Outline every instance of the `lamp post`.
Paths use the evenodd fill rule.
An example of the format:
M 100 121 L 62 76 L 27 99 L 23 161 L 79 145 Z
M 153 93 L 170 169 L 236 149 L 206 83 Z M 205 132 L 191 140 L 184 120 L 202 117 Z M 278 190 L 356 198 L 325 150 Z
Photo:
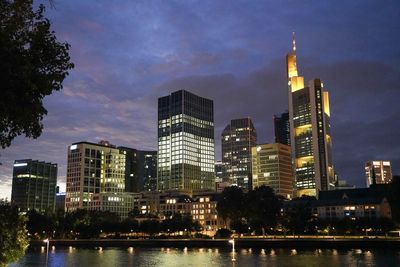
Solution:
M 229 240 L 229 243 L 232 244 L 232 260 L 233 262 L 236 261 L 235 256 L 235 241 L 236 240 L 233 239 Z
M 42 241 L 46 243 L 46 265 L 45 266 L 47 267 L 48 265 L 48 258 L 49 244 L 49 239 L 47 238 L 44 240 Z

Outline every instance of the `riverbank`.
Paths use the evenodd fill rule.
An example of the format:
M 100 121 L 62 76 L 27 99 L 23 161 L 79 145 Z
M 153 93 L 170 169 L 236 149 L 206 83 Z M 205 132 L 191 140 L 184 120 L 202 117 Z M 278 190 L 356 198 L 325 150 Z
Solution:
M 366 239 L 344 238 L 328 238 L 324 239 L 316 238 L 286 238 L 284 239 L 246 238 L 235 239 L 235 247 L 240 248 L 325 248 L 338 249 L 347 248 L 362 249 L 383 248 L 400 249 L 400 239 Z M 93 239 L 63 240 L 55 239 L 49 241 L 49 246 L 62 247 L 150 247 L 177 247 L 182 248 L 186 247 L 219 248 L 230 248 L 231 246 L 227 239 Z M 42 240 L 30 240 L 30 246 L 35 247 L 46 246 Z

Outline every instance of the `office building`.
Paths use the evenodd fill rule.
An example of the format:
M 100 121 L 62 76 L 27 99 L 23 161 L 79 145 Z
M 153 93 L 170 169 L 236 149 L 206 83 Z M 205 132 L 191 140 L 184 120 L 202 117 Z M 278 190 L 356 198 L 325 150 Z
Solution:
M 114 146 L 105 141 L 103 141 L 98 144 L 86 142 L 80 142 L 72 144 L 68 148 L 67 176 L 66 181 L 66 211 L 73 211 L 79 209 L 100 210 L 114 212 L 122 218 L 126 217 L 132 209 L 133 205 L 132 195 L 125 192 L 125 153 Z
M 55 207 L 56 211 L 65 211 L 65 201 L 66 193 L 64 192 L 59 192 L 57 193 L 56 194 L 56 203 Z
M 275 143 L 279 143 L 287 145 L 290 145 L 290 129 L 289 116 L 289 112 L 286 112 L 279 115 L 274 115 L 274 121 L 275 139 Z
M 374 183 L 379 184 L 384 184 L 391 183 L 392 179 L 392 172 L 391 165 L 390 161 L 375 160 L 373 161 L 369 161 L 365 163 L 365 169 L 366 181 L 367 187 L 368 187 Z M 374 176 L 375 173 L 375 178 Z
M 222 161 L 225 173 L 223 176 L 223 181 L 227 181 L 232 185 L 240 187 L 246 190 L 252 189 L 251 160 L 251 148 L 257 144 L 257 134 L 252 121 L 250 118 L 233 119 L 225 128 L 222 133 L 222 138 L 221 142 L 222 148 Z
M 11 204 L 18 207 L 22 211 L 35 210 L 39 212 L 54 211 L 55 207 L 56 188 L 57 180 L 57 164 L 41 161 L 29 159 L 22 160 L 15 160 L 14 164 L 13 173 Z
M 217 213 L 217 205 L 220 194 L 213 192 L 201 192 L 194 194 L 191 196 L 177 192 L 170 192 L 166 193 L 156 192 L 143 192 L 135 195 L 134 200 L 134 206 L 139 212 L 142 218 L 148 220 L 149 218 L 154 219 L 154 215 L 158 215 L 159 220 L 169 218 L 176 214 L 191 215 L 194 221 L 197 221 L 201 225 L 203 234 L 214 236 L 217 230 L 223 227 L 227 227 Z
M 296 46 L 295 39 L 293 39 L 293 51 L 287 55 L 287 71 L 289 95 L 289 114 L 291 143 L 294 166 L 297 195 L 308 195 L 317 196 L 319 191 L 330 190 L 334 189 L 335 180 L 332 159 L 332 141 L 330 129 L 330 119 L 329 96 L 321 80 L 317 79 L 311 80 L 307 86 L 304 85 L 304 78 L 298 74 L 296 55 Z
M 157 188 L 159 191 L 176 190 L 185 191 L 214 190 L 215 186 L 214 128 L 213 101 L 196 95 L 184 90 L 179 90 L 167 96 L 158 99 L 158 137 Z
M 125 192 L 156 191 L 157 186 L 157 151 L 144 151 L 126 147 L 118 147 L 125 155 Z
M 272 144 L 262 144 L 252 148 L 252 163 L 253 185 L 253 189 L 263 185 L 271 187 L 275 193 L 280 195 L 288 199 L 292 199 L 293 192 L 294 180 L 292 164 L 291 150 L 290 146 L 278 143 Z

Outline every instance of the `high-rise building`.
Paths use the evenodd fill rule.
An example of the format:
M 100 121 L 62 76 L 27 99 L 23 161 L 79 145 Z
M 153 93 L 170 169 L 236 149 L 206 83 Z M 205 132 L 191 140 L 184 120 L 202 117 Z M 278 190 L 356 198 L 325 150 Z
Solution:
M 14 164 L 13 173 L 12 193 L 11 198 L 11 204 L 17 206 L 22 211 L 35 210 L 39 212 L 54 211 L 55 207 L 56 188 L 57 178 L 57 164 L 41 161 L 29 159 L 22 160 L 15 160 Z
M 274 120 L 275 138 L 275 143 L 279 143 L 287 145 L 290 145 L 290 129 L 289 116 L 289 112 L 284 112 L 283 114 L 277 115 L 274 116 Z
M 233 119 L 225 128 L 222 133 L 222 138 L 221 142 L 222 148 L 222 162 L 224 165 L 225 176 L 224 174 L 224 181 L 229 181 L 231 185 L 234 185 L 242 188 L 248 190 L 252 188 L 251 161 L 251 148 L 257 144 L 257 134 L 251 119 L 249 118 Z
M 375 160 L 373 161 L 369 161 L 365 163 L 365 170 L 367 188 L 368 187 L 374 183 L 379 184 L 384 184 L 391 183 L 392 179 L 392 172 L 391 165 L 390 161 Z
M 262 144 L 252 148 L 252 163 L 253 185 L 253 189 L 263 185 L 271 187 L 275 193 L 291 200 L 293 194 L 294 182 L 293 170 L 292 165 L 291 148 L 290 146 L 278 143 L 274 143 L 272 144 Z
M 216 177 L 215 181 L 218 182 L 222 182 L 223 180 L 224 169 L 224 165 L 223 165 L 222 161 L 216 161 L 215 164 L 215 179 Z
M 214 157 L 214 128 L 213 101 L 193 94 L 184 90 L 179 90 L 167 96 L 158 99 L 158 140 L 157 187 L 159 191 L 174 190 L 187 191 L 210 190 L 214 190 L 215 186 Z
M 66 211 L 73 211 L 77 209 L 102 210 L 114 212 L 124 219 L 133 208 L 132 197 L 129 193 L 125 193 L 125 153 L 107 142 L 103 141 L 98 144 L 86 142 L 80 142 L 72 144 L 68 148 L 67 176 L 66 181 Z
M 144 151 L 126 147 L 119 147 L 117 148 L 124 152 L 126 161 L 125 162 L 125 192 L 156 191 L 157 186 L 157 151 Z
M 293 51 L 287 55 L 287 66 L 289 105 L 289 114 L 292 154 L 293 155 L 297 195 L 310 195 L 317 196 L 318 191 L 329 190 L 334 189 L 334 175 L 332 159 L 332 144 L 330 128 L 330 119 L 329 96 L 320 79 L 311 80 L 307 86 L 304 85 L 304 78 L 298 75 L 296 56 L 296 45 L 294 37 L 293 40 Z

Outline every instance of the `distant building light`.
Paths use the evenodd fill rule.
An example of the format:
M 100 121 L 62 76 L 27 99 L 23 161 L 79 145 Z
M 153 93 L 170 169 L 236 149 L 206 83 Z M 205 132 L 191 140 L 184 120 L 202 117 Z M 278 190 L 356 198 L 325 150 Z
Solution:
M 73 150 L 75 150 L 77 149 L 77 145 L 75 144 L 76 145 L 71 145 L 70 148 L 71 152 Z
M 12 166 L 16 167 L 20 167 L 29 165 L 26 163 L 16 163 Z

